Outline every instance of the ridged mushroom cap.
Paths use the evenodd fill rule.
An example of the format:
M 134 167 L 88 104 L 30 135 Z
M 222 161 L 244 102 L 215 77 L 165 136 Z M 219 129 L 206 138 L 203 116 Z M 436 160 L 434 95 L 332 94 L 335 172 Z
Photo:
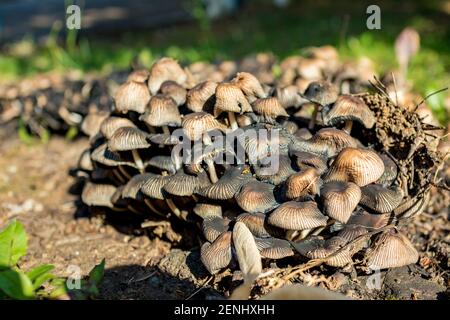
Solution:
M 92 161 L 90 154 L 91 154 L 90 149 L 85 149 L 80 155 L 79 160 L 78 158 L 77 168 L 78 168 L 84 171 L 91 171 L 94 169 Z
M 91 182 L 87 182 L 84 187 L 81 196 L 82 202 L 89 206 L 96 206 L 107 207 L 112 208 L 113 206 L 111 199 L 112 196 L 115 192 L 117 188 L 115 186 L 107 184 L 96 184 Z
M 262 159 L 256 164 L 252 165 L 255 175 L 259 180 L 268 182 L 275 185 L 281 184 L 283 182 L 290 176 L 296 172 L 291 165 L 291 161 L 288 155 L 281 154 L 277 156 L 273 155 Z
M 150 198 L 155 199 L 163 200 L 167 198 L 163 190 L 165 185 L 169 180 L 169 176 L 157 175 L 151 175 L 153 176 L 150 176 L 146 179 L 145 183 L 143 183 L 140 189 L 142 193 Z
M 275 89 L 275 97 L 276 97 L 283 108 L 295 107 L 299 107 L 305 100 L 299 95 L 299 89 L 297 86 L 293 85 L 289 85 L 284 87 Z
M 320 156 L 308 152 L 298 151 L 290 151 L 290 156 L 294 158 L 295 158 L 296 165 L 302 170 L 305 170 L 311 168 L 315 169 L 319 175 L 325 172 L 328 168 L 326 161 L 326 159 Z
M 139 117 L 140 120 L 145 122 L 150 125 L 156 127 L 167 126 L 171 126 L 175 127 L 181 125 L 181 116 L 175 101 L 171 97 L 163 95 L 155 95 L 150 99 L 149 106 L 146 110 L 144 114 Z
M 212 274 L 216 273 L 230 264 L 232 256 L 231 242 L 232 240 L 232 232 L 228 231 L 223 233 L 212 243 L 205 242 L 201 248 L 201 260 L 206 269 Z
M 168 80 L 170 81 L 166 81 L 161 85 L 160 90 L 163 95 L 170 97 L 175 101 L 177 106 L 179 106 L 183 105 L 186 101 L 187 90 L 179 84 L 174 81 Z
M 182 196 L 191 196 L 200 188 L 206 187 L 210 183 L 209 179 L 205 173 L 199 173 L 198 176 L 185 174 L 181 169 L 174 175 L 170 176 L 167 182 L 163 187 L 164 191 L 171 195 Z
M 341 121 L 350 120 L 359 122 L 367 128 L 372 128 L 376 121 L 375 117 L 373 113 L 365 103 L 363 100 L 358 97 L 349 95 L 343 95 L 339 96 L 330 110 L 322 112 L 322 116 L 324 124 L 333 126 Z
M 360 210 L 353 213 L 350 218 L 347 222 L 347 225 L 353 225 L 362 226 L 371 229 L 380 229 L 388 224 L 390 218 L 390 214 L 372 214 L 362 210 Z
M 259 250 L 262 257 L 269 259 L 280 259 L 294 255 L 294 251 L 288 241 L 286 240 L 272 237 L 268 238 L 264 238 L 254 237 Z
M 126 113 L 130 111 L 134 111 L 138 113 L 143 113 L 149 101 L 151 96 L 149 91 L 145 82 L 139 73 L 130 75 L 128 81 L 120 86 L 115 93 L 114 97 L 115 105 L 115 110 L 120 113 Z
M 105 111 L 99 111 L 95 112 L 90 112 L 84 119 L 81 125 L 81 131 L 87 135 L 91 138 L 93 137 L 100 132 L 100 128 L 103 121 L 109 117 L 110 113 Z
M 325 158 L 329 158 L 334 156 L 338 154 L 342 149 L 349 147 L 356 148 L 359 144 L 357 140 L 345 132 L 344 131 L 332 128 L 323 128 L 318 131 L 313 137 L 307 140 L 296 140 L 290 148 L 294 151 L 301 151 L 305 152 L 312 153 Z
M 245 224 L 255 237 L 264 238 L 275 236 L 280 237 L 284 236 L 284 231 L 273 226 L 268 225 L 266 222 L 266 215 L 261 213 L 241 213 L 236 219 L 236 221 L 239 221 Z
M 321 190 L 321 197 L 323 204 L 323 213 L 336 220 L 343 223 L 346 223 L 357 206 L 361 198 L 361 189 L 355 184 L 351 182 L 334 181 L 324 184 Z
M 394 185 L 388 188 L 381 185 L 375 184 L 371 184 L 361 188 L 362 195 L 360 203 L 361 205 L 374 211 L 377 213 L 387 213 L 391 212 L 399 206 L 402 201 L 404 195 L 402 188 Z
M 250 102 L 258 98 L 264 98 L 266 95 L 259 81 L 255 76 L 250 73 L 246 72 L 240 72 L 236 74 L 235 78 L 233 78 L 231 82 L 235 84 L 239 88 L 240 88 L 245 95 L 249 98 Z
M 285 183 L 285 195 L 287 199 L 295 199 L 309 195 L 314 195 L 319 193 L 321 185 L 321 180 L 319 175 L 317 171 L 311 167 L 300 172 L 293 174 L 289 176 Z
M 330 82 L 324 81 L 314 81 L 309 84 L 305 91 L 303 96 L 310 101 L 318 104 L 323 106 L 328 105 L 335 102 L 338 97 L 338 90 L 335 85 L 331 84 Z
M 244 185 L 243 185 L 239 192 L 235 196 L 236 202 L 243 210 L 251 213 L 255 213 L 260 212 L 265 213 L 275 208 L 278 204 L 274 196 L 274 186 L 263 182 L 257 181 L 252 181 Z
M 105 142 L 99 146 L 91 152 L 91 160 L 103 165 L 111 167 L 122 165 L 126 165 L 131 167 L 136 168 L 136 164 L 130 159 L 126 159 L 126 157 L 118 152 L 113 152 L 108 149 L 108 144 Z
M 287 230 L 301 230 L 310 229 L 326 225 L 328 218 L 322 214 L 318 208 L 316 203 L 312 201 L 301 202 L 293 201 L 288 201 L 281 205 L 268 216 L 268 223 L 274 226 Z
M 182 124 L 184 133 L 190 140 L 195 141 L 201 139 L 203 134 L 213 130 L 218 130 L 225 131 L 226 127 L 214 118 L 214 116 L 208 113 L 204 112 L 197 112 L 186 115 L 183 119 Z
M 165 57 L 160 59 L 151 67 L 150 72 L 150 77 L 148 81 L 148 87 L 152 95 L 155 95 L 159 90 L 162 84 L 166 81 L 173 81 L 179 84 L 183 84 L 187 81 L 187 76 L 185 72 L 181 67 L 174 59 Z
M 245 183 L 247 183 L 251 177 L 248 167 L 241 166 L 229 167 L 216 183 L 210 185 L 205 188 L 200 188 L 196 193 L 200 195 L 209 199 L 219 200 L 223 200 L 232 199 Z
M 105 138 L 109 140 L 117 129 L 123 127 L 136 127 L 136 125 L 130 120 L 126 118 L 111 116 L 103 120 L 100 126 L 100 132 Z
M 326 181 L 344 181 L 353 182 L 362 187 L 374 182 L 378 180 L 382 175 L 384 171 L 384 163 L 375 151 L 369 149 L 349 148 L 344 148 L 338 155 L 332 164 L 324 179 Z
M 203 234 L 208 241 L 211 242 L 215 241 L 221 234 L 227 231 L 228 231 L 229 227 L 230 221 L 228 218 L 216 217 L 212 216 L 214 217 L 208 217 L 202 221 L 202 230 Z
M 215 98 L 216 98 L 214 110 L 214 116 L 216 117 L 223 112 L 231 112 L 241 114 L 252 111 L 250 104 L 245 96 L 241 90 L 237 85 L 230 83 L 221 83 L 217 85 L 215 92 Z
M 166 171 L 171 174 L 175 174 L 178 169 L 176 165 L 173 161 L 171 156 L 159 155 L 155 156 L 154 156 L 149 160 L 145 161 L 145 166 L 148 167 L 152 167 L 160 169 L 162 171 Z
M 131 199 L 135 199 L 138 200 L 142 198 L 141 189 L 141 188 L 148 180 L 149 179 L 155 176 L 154 174 L 150 173 L 145 173 L 143 174 L 139 174 L 134 176 L 127 182 L 122 190 L 122 198 L 127 199 L 127 198 Z
M 386 154 L 384 153 L 380 153 L 379 155 L 382 160 L 384 164 L 385 169 L 382 176 L 375 182 L 377 183 L 387 185 L 391 185 L 394 180 L 396 179 L 398 170 L 396 163 Z
M 389 268 L 400 267 L 417 262 L 419 255 L 417 251 L 408 238 L 401 233 L 393 229 L 392 230 L 388 230 L 379 235 L 367 254 L 367 266 L 374 268 Z
M 206 111 L 209 109 L 208 105 L 212 105 L 214 98 L 215 91 L 218 84 L 215 82 L 208 80 L 200 83 L 196 85 L 187 92 L 186 102 L 187 106 L 191 111 L 196 112 Z
M 255 100 L 252 104 L 253 111 L 257 114 L 261 115 L 265 120 L 274 121 L 278 116 L 287 117 L 289 116 L 276 97 L 269 97 L 267 98 L 263 98 Z
M 127 151 L 137 149 L 145 149 L 151 146 L 148 142 L 149 134 L 135 127 L 122 127 L 117 129 L 108 141 L 108 149 L 113 152 L 118 151 Z
M 196 203 L 195 207 L 193 208 L 193 212 L 200 217 L 204 219 L 211 217 L 217 217 L 222 218 L 222 208 L 221 206 L 217 204 L 205 203 Z

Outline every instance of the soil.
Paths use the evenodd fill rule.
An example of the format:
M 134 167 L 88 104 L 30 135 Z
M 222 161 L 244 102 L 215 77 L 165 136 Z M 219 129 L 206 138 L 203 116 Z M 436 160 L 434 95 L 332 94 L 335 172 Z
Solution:
M 80 152 L 90 145 L 86 137 L 71 141 L 54 135 L 46 145 L 37 140 L 31 145 L 25 145 L 13 132 L 0 129 L 0 230 L 12 219 L 17 219 L 24 224 L 29 238 L 28 255 L 20 262 L 20 267 L 26 269 L 45 263 L 54 264 L 56 275 L 69 276 L 73 271 L 73 266 L 77 266 L 84 276 L 105 257 L 106 261 L 105 277 L 100 287 L 99 299 L 219 299 L 226 298 L 230 291 L 242 282 L 239 272 L 226 271 L 212 280 L 200 261 L 198 245 L 189 251 L 181 245 L 175 246 L 164 240 L 143 232 L 129 232 L 111 224 L 101 215 L 91 216 L 88 209 L 80 204 L 79 198 L 80 186 L 73 173 Z M 367 284 L 374 279 L 370 275 L 360 274 L 356 277 L 323 266 L 312 269 L 309 273 L 296 278 L 295 281 L 318 284 L 332 290 L 337 290 L 355 299 L 449 299 L 450 250 L 449 197 L 448 193 L 434 197 L 427 210 L 404 227 L 420 254 L 419 262 L 415 265 L 380 272 L 379 287 L 372 289 Z M 264 292 L 270 289 L 268 284 L 259 284 L 253 291 Z

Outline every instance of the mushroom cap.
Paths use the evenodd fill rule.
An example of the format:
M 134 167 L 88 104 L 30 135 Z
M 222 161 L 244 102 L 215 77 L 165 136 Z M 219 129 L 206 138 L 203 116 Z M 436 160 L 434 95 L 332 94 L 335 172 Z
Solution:
M 346 225 L 338 234 L 339 237 L 343 238 L 348 242 L 352 241 L 358 237 L 365 234 L 369 233 L 368 229 L 362 226 L 356 225 Z
M 390 219 L 390 214 L 371 214 L 363 210 L 359 210 L 351 215 L 350 219 L 347 221 L 347 225 L 352 225 L 361 226 L 372 229 L 378 229 L 383 227 L 387 225 Z
M 262 265 L 260 253 L 254 239 L 253 235 L 244 223 L 238 221 L 234 224 L 232 235 L 234 248 L 239 265 L 240 269 L 243 274 L 245 280 L 249 279 L 254 280 L 261 273 L 262 269 Z
M 361 199 L 360 204 L 378 213 L 387 213 L 391 212 L 399 206 L 402 201 L 404 195 L 402 188 L 394 185 L 388 188 L 378 184 L 371 184 L 361 188 L 362 195 Z
M 214 242 L 222 233 L 227 232 L 229 228 L 230 220 L 226 218 L 212 216 L 207 218 L 203 220 L 202 225 L 202 231 L 206 239 L 210 242 Z
M 322 214 L 318 208 L 316 203 L 312 201 L 301 202 L 293 201 L 289 201 L 282 204 L 268 216 L 268 223 L 286 230 L 301 230 L 310 229 L 326 225 L 328 218 Z
M 279 88 L 279 87 L 275 89 L 275 97 L 276 97 L 283 108 L 295 107 L 299 107 L 305 100 L 299 95 L 299 89 L 297 86 L 293 85 L 289 85 L 284 87 Z
M 127 182 L 122 190 L 122 195 L 121 193 L 122 198 L 127 199 L 127 198 L 132 199 L 138 200 L 142 199 L 141 188 L 148 180 L 148 179 L 153 177 L 155 175 L 151 173 L 145 173 L 143 174 L 139 174 L 134 176 Z
M 176 145 L 180 143 L 180 141 L 175 135 L 167 133 L 157 133 L 159 134 L 154 134 L 150 135 L 149 140 L 153 143 L 157 145 L 161 145 L 172 146 Z
M 382 175 L 384 171 L 384 163 L 375 151 L 369 149 L 351 148 L 344 148 L 338 155 L 332 164 L 324 179 L 326 181 L 344 181 L 353 182 L 362 187 L 374 182 L 378 180 Z
M 268 238 L 263 238 L 255 237 L 255 241 L 260 251 L 261 256 L 268 259 L 280 259 L 294 255 L 294 252 L 291 246 L 287 240 L 272 237 Z
M 329 82 L 325 81 L 312 81 L 308 86 L 305 91 L 303 96 L 310 101 L 318 104 L 324 106 L 328 105 L 335 102 L 338 97 L 338 90 L 336 86 Z
M 342 223 L 346 223 L 357 206 L 361 198 L 361 189 L 355 184 L 351 182 L 333 181 L 325 184 L 321 190 L 321 196 L 323 203 L 324 214 Z
M 266 119 L 270 119 L 274 120 L 280 116 L 287 117 L 289 116 L 285 109 L 282 106 L 276 97 L 270 97 L 266 98 L 261 98 L 256 100 L 252 103 L 252 107 L 254 112 L 261 115 Z
M 91 159 L 96 162 L 106 166 L 112 167 L 122 165 L 126 165 L 131 167 L 136 168 L 135 162 L 130 159 L 128 161 L 123 155 L 117 152 L 110 151 L 108 148 L 108 144 L 105 142 L 99 146 L 91 152 Z
M 166 196 L 164 192 L 164 187 L 169 180 L 169 176 L 157 175 L 150 175 L 142 185 L 140 189 L 143 194 L 153 199 L 157 199 L 162 200 L 166 199 Z
M 257 98 L 264 98 L 266 95 L 259 81 L 255 76 L 250 73 L 246 72 L 240 72 L 236 74 L 235 78 L 233 78 L 231 82 L 241 89 L 244 94 L 252 101 Z
M 85 171 L 91 171 L 94 169 L 92 161 L 90 154 L 91 154 L 90 149 L 85 149 L 81 154 L 78 160 L 77 167 L 82 170 Z
M 181 125 L 181 116 L 175 101 L 171 97 L 164 95 L 159 94 L 154 96 L 150 99 L 149 106 L 146 110 L 144 114 L 139 117 L 140 120 L 145 122 L 150 125 L 156 127 L 167 126 L 171 126 L 175 127 Z
M 212 217 L 217 217 L 222 218 L 222 208 L 221 206 L 217 204 L 205 203 L 196 203 L 195 207 L 193 208 L 193 212 L 200 217 L 204 219 Z
M 290 156 L 295 158 L 296 160 L 296 164 L 301 170 L 305 170 L 311 168 L 315 169 L 319 175 L 325 172 L 328 168 L 326 161 L 326 159 L 322 157 L 315 154 L 310 153 L 301 151 L 290 151 Z
M 226 267 L 230 264 L 232 256 L 231 242 L 232 238 L 232 232 L 228 231 L 219 235 L 214 242 L 211 243 L 205 242 L 201 248 L 201 260 L 206 269 L 212 274 L 216 273 L 221 269 Z
M 356 148 L 359 144 L 357 140 L 345 132 L 344 131 L 332 128 L 323 128 L 318 131 L 313 137 L 307 140 L 295 140 L 292 146 L 290 146 L 291 152 L 300 151 L 312 153 L 325 158 L 329 158 L 334 156 L 338 154 L 342 149 L 349 147 Z
M 309 195 L 314 195 L 319 193 L 321 184 L 321 180 L 317 171 L 311 167 L 300 172 L 291 175 L 285 182 L 285 195 L 287 199 L 295 199 Z
M 417 251 L 408 238 L 401 233 L 394 229 L 388 230 L 379 235 L 367 253 L 367 266 L 374 268 L 387 268 L 400 267 L 417 262 L 419 256 Z
M 170 176 L 167 182 L 163 187 L 164 191 L 171 195 L 182 196 L 191 196 L 200 188 L 206 187 L 209 183 L 209 179 L 205 173 L 199 173 L 198 176 L 185 174 L 181 169 L 174 175 Z
M 274 186 L 263 182 L 257 181 L 252 181 L 242 186 L 240 190 L 235 196 L 236 201 L 239 206 L 244 210 L 251 213 L 255 213 L 260 212 L 265 213 L 275 208 L 278 204 L 274 196 Z
M 100 126 L 100 132 L 105 138 L 109 140 L 117 129 L 123 127 L 136 127 L 134 123 L 130 120 L 126 118 L 120 117 L 110 116 L 103 120 L 103 121 Z
M 187 76 L 185 72 L 181 67 L 174 59 L 165 57 L 154 63 L 150 70 L 150 77 L 148 83 L 148 87 L 152 95 L 155 95 L 159 90 L 162 84 L 166 81 L 173 81 L 179 84 L 183 84 L 187 81 Z
M 81 196 L 82 202 L 89 206 L 96 206 L 107 207 L 112 208 L 113 206 L 111 199 L 112 195 L 115 193 L 117 188 L 115 186 L 107 184 L 98 184 L 90 182 L 87 182 L 84 187 Z
M 100 132 L 100 128 L 103 121 L 109 117 L 110 113 L 106 111 L 98 111 L 96 112 L 90 112 L 84 119 L 81 125 L 81 131 L 87 135 L 92 138 L 93 137 L 98 133 Z
M 385 167 L 385 169 L 382 176 L 375 182 L 381 184 L 390 185 L 396 179 L 398 170 L 396 163 L 386 154 L 384 153 L 380 153 L 379 155 L 383 162 Z
M 148 79 L 150 75 L 149 71 L 145 69 L 139 69 L 141 70 L 136 70 L 130 73 L 127 78 L 127 82 L 130 81 L 136 82 L 139 83 L 145 83 Z
M 296 67 L 296 72 L 298 73 L 301 78 L 311 80 L 318 80 L 324 77 L 323 75 L 323 71 L 327 65 L 325 61 L 321 59 L 313 58 L 304 58 L 300 59 L 297 66 Z
M 204 112 L 197 112 L 186 115 L 183 119 L 182 124 L 184 133 L 189 139 L 193 141 L 198 140 L 206 133 L 213 130 L 218 130 L 225 131 L 226 127 L 214 118 L 214 116 L 208 113 Z
M 266 215 L 262 213 L 241 213 L 235 220 L 244 223 L 255 237 L 264 238 L 275 236 L 280 237 L 284 236 L 284 231 L 272 226 L 268 225 L 266 222 Z
M 218 83 L 208 80 L 199 83 L 192 88 L 187 92 L 186 101 L 187 106 L 191 111 L 196 112 L 207 111 L 207 104 L 212 103 L 216 89 Z
M 232 199 L 245 183 L 247 183 L 251 177 L 248 167 L 242 166 L 235 166 L 227 169 L 220 179 L 215 183 L 208 186 L 204 188 L 200 188 L 197 190 L 197 194 L 210 199 L 219 200 L 223 200 Z
M 161 170 L 162 171 L 166 171 L 170 173 L 171 174 L 175 174 L 178 169 L 173 161 L 171 156 L 159 155 L 155 156 L 153 156 L 150 160 L 146 161 L 145 162 L 145 167 L 149 166 L 157 168 Z
M 160 90 L 163 95 L 170 97 L 175 101 L 177 106 L 179 106 L 183 105 L 186 101 L 187 90 L 184 88 L 179 84 L 174 81 L 168 80 L 170 81 L 166 81 L 161 85 Z
M 281 184 L 283 182 L 290 176 L 295 173 L 294 169 L 292 167 L 290 158 L 287 155 L 281 154 L 277 157 L 273 155 L 262 159 L 252 166 L 256 177 L 260 180 L 268 182 L 275 185 Z M 274 164 L 274 161 L 279 162 Z
M 358 97 L 349 95 L 340 95 L 335 102 L 333 106 L 329 111 L 323 110 L 322 115 L 323 121 L 325 125 L 329 125 L 333 126 L 341 121 L 351 120 L 352 121 L 357 121 L 363 125 L 367 128 L 372 128 L 376 121 L 375 117 L 373 113 L 363 100 Z
M 308 53 L 311 57 L 324 60 L 335 60 L 339 59 L 339 55 L 338 52 L 335 47 L 334 47 L 330 45 L 324 45 L 326 46 L 314 47 L 308 48 Z
M 236 113 L 241 114 L 252 111 L 250 104 L 239 87 L 237 85 L 230 83 L 221 83 L 217 85 L 215 92 L 215 98 L 216 100 L 214 110 L 214 116 L 216 117 L 223 112 L 232 112 Z
M 135 127 L 122 127 L 117 129 L 108 141 L 108 149 L 113 152 L 118 151 L 127 151 L 137 149 L 145 149 L 151 146 L 150 145 L 147 140 L 149 136 L 149 134 Z
M 149 101 L 151 96 L 146 84 L 141 82 L 138 82 L 130 80 L 120 86 L 116 91 L 114 96 L 115 106 L 115 110 L 120 113 L 126 113 L 130 111 L 134 111 L 138 113 L 144 113 L 146 107 Z

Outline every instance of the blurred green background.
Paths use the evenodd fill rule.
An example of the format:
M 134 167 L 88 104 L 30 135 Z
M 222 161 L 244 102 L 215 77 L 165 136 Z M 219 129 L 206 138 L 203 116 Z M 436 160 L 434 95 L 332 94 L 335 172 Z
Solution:
M 414 27 L 421 34 L 421 48 L 418 55 L 413 58 L 408 75 L 418 93 L 425 95 L 450 85 L 450 1 L 425 0 L 415 1 L 376 1 L 381 10 L 381 30 L 368 30 L 366 26 L 367 15 L 366 8 L 374 1 L 339 1 L 325 0 L 291 1 L 287 7 L 277 7 L 269 0 L 258 1 L 252 0 L 244 1 L 242 6 L 230 15 L 213 20 L 208 17 L 201 0 L 185 0 L 182 7 L 191 15 L 192 20 L 158 28 L 126 30 L 98 34 L 73 31 L 64 32 L 62 21 L 56 21 L 44 42 L 38 42 L 28 33 L 19 40 L 2 44 L 0 54 L 0 81 L 8 81 L 45 71 L 76 69 L 85 72 L 95 70 L 106 73 L 112 70 L 129 68 L 133 61 L 148 66 L 157 58 L 166 55 L 174 57 L 183 63 L 241 58 L 248 54 L 264 51 L 272 52 L 281 59 L 292 54 L 301 54 L 304 47 L 328 44 L 336 46 L 344 60 L 366 56 L 373 60 L 380 73 L 396 67 L 394 41 L 399 32 L 406 26 Z M 443 104 L 447 92 L 432 97 L 429 102 L 440 122 L 447 123 L 449 117 Z

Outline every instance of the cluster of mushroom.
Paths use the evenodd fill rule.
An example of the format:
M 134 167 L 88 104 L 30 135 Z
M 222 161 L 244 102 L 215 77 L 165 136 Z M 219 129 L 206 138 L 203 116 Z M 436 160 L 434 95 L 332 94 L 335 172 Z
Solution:
M 91 148 L 81 154 L 79 168 L 88 178 L 82 193 L 82 201 L 92 207 L 104 207 L 116 211 L 132 211 L 146 221 L 146 225 L 155 227 L 156 234 L 164 234 L 164 223 L 172 217 L 190 222 L 200 221 L 204 242 L 201 248 L 201 260 L 208 271 L 213 274 L 231 265 L 234 259 L 238 236 L 234 235 L 236 227 L 250 231 L 262 259 L 282 259 L 298 253 L 308 259 L 323 259 L 324 263 L 336 267 L 348 267 L 353 265 L 355 257 L 361 258 L 365 265 L 374 268 L 398 267 L 416 262 L 418 254 L 407 237 L 396 230 L 395 223 L 422 211 L 425 201 L 412 203 L 406 196 L 397 178 L 397 165 L 390 155 L 374 150 L 360 133 L 373 131 L 376 121 L 372 111 L 357 94 L 341 94 L 333 83 L 321 80 L 310 82 L 304 91 L 293 90 L 290 94 L 297 99 L 285 99 L 284 88 L 265 86 L 252 73 L 238 72 L 228 81 L 205 80 L 198 83 L 176 61 L 163 57 L 148 70 L 135 70 L 115 93 L 114 110 L 108 115 L 85 124 L 91 134 Z M 241 146 L 246 156 L 238 162 L 236 147 L 215 144 L 221 137 L 236 134 L 245 137 Z M 315 110 L 309 120 L 297 115 L 306 104 L 313 104 Z M 245 134 L 253 130 L 265 130 L 271 138 L 261 140 Z M 184 154 L 177 152 L 186 140 L 191 148 L 192 157 L 186 163 Z M 215 161 L 226 154 L 234 161 L 221 162 Z M 267 170 L 274 160 L 279 168 L 275 171 Z

